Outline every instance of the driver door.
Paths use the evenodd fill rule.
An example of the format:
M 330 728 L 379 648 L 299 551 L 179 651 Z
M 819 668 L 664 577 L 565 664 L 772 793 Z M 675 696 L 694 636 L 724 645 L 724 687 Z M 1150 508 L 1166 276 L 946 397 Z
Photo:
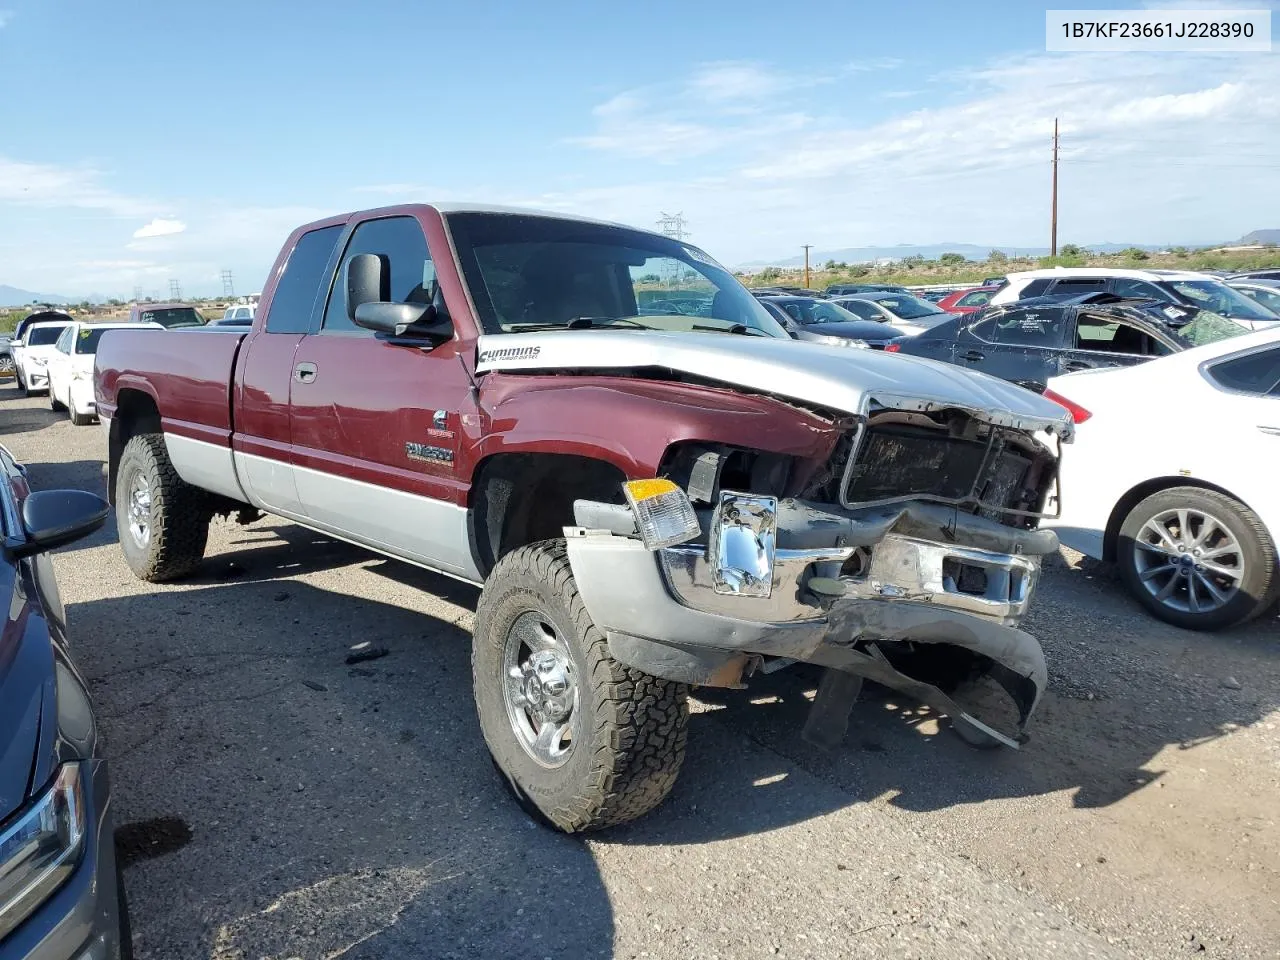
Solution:
M 389 263 L 391 301 L 422 301 L 434 271 L 423 228 L 414 216 L 399 216 L 362 221 L 354 228 L 342 254 L 318 331 L 302 338 L 294 355 L 290 392 L 290 423 L 297 488 L 303 512 L 315 526 L 370 547 L 464 577 L 478 578 L 469 547 L 466 504 L 468 478 L 460 476 L 457 464 L 464 412 L 470 409 L 469 383 L 456 338 L 436 345 L 422 340 L 401 346 L 356 325 L 347 317 L 346 266 L 356 254 L 375 253 Z

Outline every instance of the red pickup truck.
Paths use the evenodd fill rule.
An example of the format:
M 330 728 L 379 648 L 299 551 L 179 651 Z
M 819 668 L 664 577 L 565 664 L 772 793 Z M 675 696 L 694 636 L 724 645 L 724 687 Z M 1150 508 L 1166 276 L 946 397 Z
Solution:
M 916 358 L 791 340 L 730 273 L 690 243 L 618 225 L 500 208 L 410 205 L 334 217 L 296 229 L 273 266 L 252 328 L 112 332 L 96 353 L 95 400 L 109 440 L 109 480 L 124 558 L 143 580 L 181 578 L 201 562 L 212 517 L 260 510 L 483 587 L 474 632 L 473 688 L 484 739 L 507 783 L 526 808 L 568 832 L 607 826 L 644 814 L 668 794 L 682 762 L 691 685 L 740 686 L 750 675 L 802 661 L 825 667 L 805 734 L 820 743 L 839 741 L 863 677 L 894 687 L 938 709 L 969 742 L 1016 745 L 1047 681 L 1040 645 L 1016 626 L 1029 604 L 1042 557 L 1057 548 L 1053 532 L 1035 529 L 1051 500 L 1061 440 L 1070 440 L 1070 415 L 1048 400 L 996 379 Z

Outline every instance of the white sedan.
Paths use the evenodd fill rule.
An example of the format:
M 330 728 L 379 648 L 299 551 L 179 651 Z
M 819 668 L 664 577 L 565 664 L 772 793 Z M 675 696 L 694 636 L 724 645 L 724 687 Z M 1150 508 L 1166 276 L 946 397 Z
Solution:
M 54 344 L 46 365 L 51 410 L 66 409 L 73 425 L 88 425 L 96 416 L 93 381 L 94 359 L 99 342 L 106 331 L 119 328 L 136 329 L 140 326 L 164 329 L 159 323 L 119 322 L 91 323 L 77 321 L 69 324 L 64 328 Z
M 1128 367 L 1091 370 L 1049 379 L 1045 396 L 1067 407 L 1077 424 L 1075 444 L 1065 451 L 1060 468 L 1061 518 L 1050 522 L 1064 544 L 1095 558 L 1117 562 L 1123 580 L 1139 602 L 1160 619 L 1190 629 L 1219 629 L 1256 617 L 1280 598 L 1277 541 L 1280 537 L 1280 355 L 1280 331 L 1271 328 Z
M 53 321 L 41 321 L 26 327 L 21 338 L 11 343 L 11 348 L 18 387 L 30 396 L 48 387 L 47 365 L 54 354 L 54 344 L 67 326 L 67 322 Z

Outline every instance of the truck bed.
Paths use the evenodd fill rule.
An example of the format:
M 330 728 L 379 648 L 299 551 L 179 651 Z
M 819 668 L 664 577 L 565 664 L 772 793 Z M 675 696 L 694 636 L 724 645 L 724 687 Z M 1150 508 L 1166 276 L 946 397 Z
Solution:
M 95 360 L 95 397 L 99 414 L 104 421 L 115 416 L 118 405 L 128 401 L 128 391 L 138 391 L 150 397 L 162 414 L 163 430 L 226 447 L 231 442 L 231 386 L 236 358 L 247 331 L 224 328 L 196 328 L 187 330 L 113 330 L 102 338 Z

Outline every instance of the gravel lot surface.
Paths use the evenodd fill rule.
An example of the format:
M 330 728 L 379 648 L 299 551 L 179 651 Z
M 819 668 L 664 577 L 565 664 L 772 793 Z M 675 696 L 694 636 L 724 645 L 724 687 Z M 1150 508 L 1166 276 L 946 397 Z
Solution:
M 1280 804 L 1280 623 L 1274 612 L 1245 629 L 1206 637 L 1152 622 L 1128 599 L 1107 568 L 1067 553 L 1047 571 L 1027 627 L 1043 640 L 1052 682 L 1024 750 L 989 753 L 967 748 L 933 713 L 876 688 L 857 705 L 844 747 L 825 754 L 798 739 L 814 676 L 786 670 L 739 692 L 709 692 L 695 705 L 685 770 L 670 800 L 642 822 L 582 841 L 533 826 L 506 796 L 483 747 L 470 698 L 469 641 L 477 590 L 267 518 L 248 527 L 219 522 L 198 577 L 159 588 L 134 580 L 118 553 L 113 526 L 55 557 L 70 630 L 108 738 L 139 958 L 687 958 L 824 957 L 1280 957 Z M 0 438 L 29 469 L 33 486 L 103 490 L 104 436 L 0 387 Z M 369 639 L 390 655 L 353 667 L 343 662 L 348 646 Z

